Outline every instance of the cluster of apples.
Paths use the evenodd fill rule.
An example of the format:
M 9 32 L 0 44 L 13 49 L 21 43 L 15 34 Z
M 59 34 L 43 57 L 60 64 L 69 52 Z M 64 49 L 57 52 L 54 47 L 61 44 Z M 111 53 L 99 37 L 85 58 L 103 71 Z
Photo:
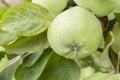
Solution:
M 33 0 L 33 2 L 39 4 L 44 7 L 49 11 L 50 15 L 53 19 L 48 30 L 48 31 L 47 35 L 50 46 L 56 53 L 67 58 L 74 59 L 79 58 L 83 58 L 88 56 L 97 51 L 97 49 L 101 47 L 104 42 L 103 33 L 103 32 L 100 20 L 99 21 L 98 17 L 103 17 L 108 15 L 115 9 L 117 2 L 117 0 L 72 0 L 74 1 L 66 0 Z M 69 7 L 66 8 L 66 7 L 70 2 L 74 2 L 75 5 L 73 7 L 73 5 Z

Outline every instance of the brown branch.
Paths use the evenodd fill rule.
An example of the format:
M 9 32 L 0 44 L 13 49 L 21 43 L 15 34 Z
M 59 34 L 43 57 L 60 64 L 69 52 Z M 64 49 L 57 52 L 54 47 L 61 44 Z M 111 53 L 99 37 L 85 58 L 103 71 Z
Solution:
M 10 6 L 5 0 L 1 0 L 3 4 L 4 4 L 8 7 L 10 7 Z

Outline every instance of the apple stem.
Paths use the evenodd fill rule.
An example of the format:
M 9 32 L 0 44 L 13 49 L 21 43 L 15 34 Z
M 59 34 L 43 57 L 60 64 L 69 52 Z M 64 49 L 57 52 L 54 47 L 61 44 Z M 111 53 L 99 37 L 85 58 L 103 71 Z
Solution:
M 73 45 L 72 48 L 73 53 L 77 53 L 79 50 L 81 48 L 77 45 Z

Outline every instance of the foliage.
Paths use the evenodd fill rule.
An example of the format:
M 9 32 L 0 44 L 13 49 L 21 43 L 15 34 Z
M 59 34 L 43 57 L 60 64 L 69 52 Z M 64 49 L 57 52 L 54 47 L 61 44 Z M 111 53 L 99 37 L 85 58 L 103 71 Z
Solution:
M 13 0 L 10 3 L 6 0 L 0 0 L 0 80 L 120 80 L 120 39 L 119 41 L 120 35 L 120 0 L 62 0 L 42 0 L 44 1 L 36 0 L 17 0 L 17 2 Z M 60 46 L 52 46 L 58 44 Z M 55 26 L 52 29 L 51 26 Z M 53 40 L 52 36 L 55 36 Z M 99 33 L 100 37 L 97 35 Z M 50 34 L 50 30 L 52 34 Z M 78 8 L 76 9 L 73 8 Z M 59 35 L 58 33 L 59 30 Z

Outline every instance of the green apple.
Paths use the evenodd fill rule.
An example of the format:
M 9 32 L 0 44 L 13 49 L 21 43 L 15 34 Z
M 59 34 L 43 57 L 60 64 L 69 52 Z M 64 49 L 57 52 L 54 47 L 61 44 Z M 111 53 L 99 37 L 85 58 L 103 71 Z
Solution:
M 61 11 L 65 9 L 69 1 L 70 0 L 32 0 L 33 3 L 36 3 L 42 6 L 48 10 L 50 14 L 51 17 L 53 18 L 58 15 Z
M 117 3 L 115 2 L 118 0 L 74 0 L 76 4 L 85 8 L 91 11 L 96 15 L 99 17 L 102 17 L 107 15 L 113 11 Z
M 117 53 L 119 53 L 120 51 L 120 23 L 118 22 L 116 22 L 114 27 L 112 31 L 114 36 L 115 41 L 114 42 L 112 45 L 112 49 Z
M 111 20 L 115 19 L 116 18 L 118 20 L 120 20 L 119 18 L 120 12 L 120 0 L 117 0 L 117 3 L 114 10 L 108 15 L 108 19 Z
M 67 58 L 73 59 L 86 57 L 86 56 L 90 55 L 96 51 L 100 45 L 103 39 L 102 32 L 101 24 L 99 20 L 91 13 L 87 10 L 78 6 L 76 6 L 69 9 L 68 9 L 60 14 L 53 20 L 48 29 L 48 33 L 47 34 L 49 43 L 52 49 L 58 54 Z
M 95 69 L 90 66 L 83 68 L 80 70 L 80 75 L 82 79 L 83 79 L 87 78 L 91 76 L 95 73 Z

